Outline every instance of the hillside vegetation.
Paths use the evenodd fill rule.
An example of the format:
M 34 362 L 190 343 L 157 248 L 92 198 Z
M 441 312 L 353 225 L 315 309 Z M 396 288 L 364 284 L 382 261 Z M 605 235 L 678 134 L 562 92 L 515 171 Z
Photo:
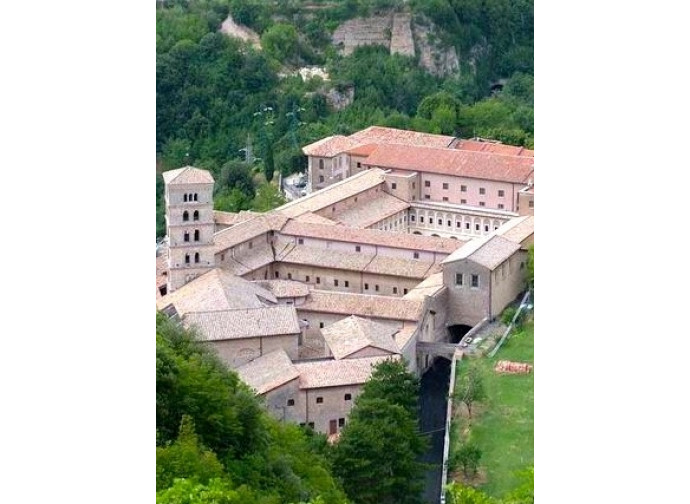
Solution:
M 272 180 L 275 173 L 288 174 L 306 169 L 300 147 L 331 134 L 348 134 L 373 124 L 467 137 L 480 136 L 529 147 L 534 145 L 533 108 L 533 0 L 414 0 L 408 3 L 396 0 L 298 1 L 222 0 L 170 1 L 158 5 L 156 81 L 157 117 L 156 149 L 164 170 L 191 164 L 211 170 L 217 182 L 217 208 L 233 211 L 255 207 L 253 199 L 261 184 Z M 407 11 L 416 23 L 436 26 L 429 34 L 440 47 L 453 47 L 459 58 L 459 70 L 443 77 L 431 75 L 419 65 L 419 58 L 392 53 L 384 46 L 364 46 L 345 57 L 331 43 L 332 32 L 345 21 L 357 17 Z M 259 33 L 262 50 L 218 31 L 227 16 Z M 294 71 L 305 65 L 322 65 L 330 77 L 327 82 L 318 77 L 304 81 Z M 157 237 L 165 233 L 160 201 L 163 184 L 157 183 Z M 331 97 L 345 95 L 354 91 L 352 102 L 334 108 Z M 228 173 L 252 180 L 251 187 L 237 188 Z M 504 84 L 501 92 L 491 92 L 491 84 L 500 81 Z

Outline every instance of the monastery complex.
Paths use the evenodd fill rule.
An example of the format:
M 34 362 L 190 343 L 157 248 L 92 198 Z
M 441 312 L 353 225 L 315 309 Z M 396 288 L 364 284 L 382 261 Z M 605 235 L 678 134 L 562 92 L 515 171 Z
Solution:
M 385 359 L 405 359 L 410 370 L 422 374 L 434 360 L 419 343 L 448 342 L 457 327 L 465 331 L 486 319 L 493 319 L 525 290 L 527 250 L 534 240 L 534 151 L 502 144 L 372 126 L 349 136 L 331 136 L 302 148 L 308 159 L 308 195 L 270 211 L 232 213 L 213 211 L 213 178 L 209 172 L 189 166 L 164 172 L 168 248 L 165 254 L 157 257 L 157 309 L 192 329 L 264 399 L 271 413 L 282 420 L 309 425 L 321 432 L 336 435 L 345 423 L 352 404 L 373 365 Z

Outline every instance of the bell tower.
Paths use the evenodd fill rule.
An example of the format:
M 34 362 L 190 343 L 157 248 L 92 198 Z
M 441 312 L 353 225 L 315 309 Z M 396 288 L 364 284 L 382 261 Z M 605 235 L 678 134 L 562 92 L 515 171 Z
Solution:
M 214 179 L 207 170 L 187 166 L 179 169 L 167 171 L 162 174 L 165 182 L 166 232 L 168 239 L 168 294 L 215 267 L 214 247 L 214 236 L 213 195 Z

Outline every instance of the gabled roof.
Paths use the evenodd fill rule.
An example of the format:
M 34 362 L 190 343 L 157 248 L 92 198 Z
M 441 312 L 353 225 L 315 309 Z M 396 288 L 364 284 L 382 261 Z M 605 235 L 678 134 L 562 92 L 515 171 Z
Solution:
M 380 126 L 371 126 L 349 136 L 349 139 L 354 141 L 358 144 L 370 144 L 374 143 L 379 144 L 401 144 L 434 147 L 448 147 L 455 139 L 455 137 L 444 135 L 433 134 Z
M 505 155 L 530 157 L 534 158 L 534 150 L 530 150 L 523 147 L 503 144 L 499 142 L 484 141 L 480 141 L 468 139 L 458 139 L 453 145 L 452 147 L 459 150 L 467 150 L 487 152 Z
M 300 374 L 299 385 L 301 389 L 309 389 L 362 384 L 368 380 L 373 371 L 373 366 L 388 359 L 397 360 L 399 355 L 382 356 L 367 358 L 313 361 L 309 362 L 298 362 L 294 364 Z
M 491 153 L 449 149 L 402 145 L 381 145 L 362 163 L 374 167 L 426 172 L 486 180 L 491 180 L 514 183 L 527 183 L 534 170 L 534 159 L 529 157 L 496 155 Z
M 365 228 L 396 214 L 410 207 L 410 203 L 383 192 L 376 197 L 360 203 L 344 211 L 337 214 L 333 218 L 351 227 L 361 228 Z
M 301 282 L 290 280 L 276 279 L 278 280 L 262 280 L 253 282 L 268 290 L 276 296 L 276 298 L 285 298 L 306 297 L 309 293 L 309 289 L 308 285 Z
M 215 268 L 210 271 L 191 281 L 157 301 L 157 308 L 161 310 L 170 304 L 174 305 L 178 313 L 182 316 L 190 312 L 225 310 L 239 308 L 255 308 L 277 303 L 277 299 L 272 293 L 265 289 L 219 268 Z
M 216 224 L 227 225 L 232 226 L 251 219 L 261 214 L 253 211 L 241 211 L 238 213 L 227 212 L 214 210 L 214 221 Z
M 337 322 L 321 330 L 323 336 L 335 359 L 343 359 L 367 347 L 374 347 L 398 355 L 400 351 L 392 336 L 399 330 L 386 325 L 352 315 Z
M 464 247 L 443 260 L 443 264 L 465 259 L 470 260 L 487 268 L 493 270 L 510 257 L 521 248 L 520 244 L 511 241 L 501 236 L 495 235 L 489 235 L 484 237 L 474 240 Z
M 214 180 L 209 171 L 189 166 L 167 171 L 162 173 L 165 184 L 205 184 L 209 183 L 213 184 Z
M 241 379 L 248 385 L 255 390 L 256 394 L 264 394 L 274 389 L 299 377 L 299 373 L 297 369 L 293 364 L 284 349 L 282 348 L 263 355 L 254 360 L 239 367 L 236 371 Z
M 273 212 L 265 214 L 261 214 L 255 217 L 215 233 L 214 238 L 214 253 L 218 253 L 271 231 L 280 230 L 288 220 L 286 216 Z
M 183 322 L 186 327 L 197 327 L 204 341 L 213 341 L 259 337 L 267 337 L 279 335 L 296 334 L 300 332 L 299 325 L 294 307 L 287 305 L 277 305 L 240 309 L 187 313 L 184 317 Z
M 302 148 L 303 153 L 308 156 L 328 157 L 332 157 L 358 145 L 358 143 L 342 135 L 337 135 L 335 136 L 330 136 L 308 145 Z
M 534 216 L 524 216 L 510 220 L 497 229 L 494 234 L 499 235 L 509 240 L 519 244 L 534 234 Z
M 354 315 L 371 318 L 407 321 L 418 321 L 421 316 L 421 312 L 423 305 L 422 301 L 405 299 L 397 297 L 350 293 L 346 292 L 316 290 L 312 289 L 310 294 L 306 301 L 297 308 L 301 311 L 306 311 L 324 313 L 341 314 L 345 316 Z

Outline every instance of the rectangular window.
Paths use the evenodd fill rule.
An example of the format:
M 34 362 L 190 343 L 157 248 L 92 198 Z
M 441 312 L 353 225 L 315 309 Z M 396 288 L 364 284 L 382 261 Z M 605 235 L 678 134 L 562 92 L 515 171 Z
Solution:
M 305 277 L 305 282 L 310 282 L 310 277 L 311 276 L 307 275 Z
M 406 288 L 403 290 L 405 296 L 408 292 L 408 289 Z
M 475 287 L 479 287 L 479 275 L 473 274 L 471 276 L 471 286 L 477 288 Z
M 467 200 L 465 199 L 461 199 L 460 203 L 462 204 L 466 204 L 467 202 Z
M 484 195 L 485 193 L 485 188 L 479 188 L 479 193 L 480 195 Z
M 288 399 L 287 402 L 287 406 L 294 406 L 295 402 L 294 399 Z
M 480 208 L 481 207 L 485 207 L 485 202 L 481 201 L 479 203 Z
M 427 194 L 423 197 L 428 200 L 429 198 L 430 200 L 430 195 L 428 194 Z
M 323 397 L 317 397 L 316 399 L 316 403 L 319 404 L 323 403 Z
M 465 229 L 469 230 L 470 228 L 470 224 L 471 223 L 467 222 L 465 224 Z
M 442 225 L 442 221 L 443 223 L 442 219 L 437 219 L 438 224 L 439 226 Z
M 344 396 L 344 400 L 346 401 L 350 401 L 352 398 L 352 397 L 350 393 L 346 393 Z
M 461 192 L 467 192 L 467 186 L 465 185 L 461 185 L 461 189 L 460 187 Z
M 420 223 L 424 223 L 424 216 L 420 216 Z
M 221 262 L 224 261 L 225 255 L 223 254 L 222 253 L 220 258 Z
M 416 187 L 416 183 L 414 182 L 412 182 L 412 189 L 415 189 Z
M 324 176 L 320 175 L 319 178 L 319 182 L 322 183 L 324 182 Z
M 460 228 L 461 227 L 461 223 L 460 221 L 456 221 L 456 228 Z
M 319 284 L 320 284 L 320 277 L 317 276 L 316 279 L 316 283 Z
M 320 322 L 319 324 L 319 328 L 324 328 L 324 322 Z
M 378 292 L 379 290 L 379 285 L 375 285 L 375 291 Z
M 480 230 L 480 226 L 477 222 L 477 224 L 475 224 L 475 231 L 479 231 Z
M 337 286 L 339 285 L 339 281 L 336 279 L 334 279 L 334 286 L 338 287 Z
M 303 245 L 304 243 L 304 239 L 302 238 L 298 238 L 298 243 L 299 245 Z
M 391 187 L 393 190 L 397 189 L 397 185 L 394 181 L 391 185 Z
M 338 423 L 339 427 L 343 427 L 345 424 L 345 418 L 339 418 Z
M 288 272 L 287 277 L 290 281 L 292 279 L 292 275 L 293 274 L 289 273 Z
M 498 190 L 498 196 L 500 197 L 504 197 L 505 195 L 505 191 L 503 190 Z
M 498 205 L 498 209 L 504 209 L 504 204 L 500 203 Z
M 445 202 L 446 202 L 448 201 L 448 197 L 444 197 L 441 199 Z
M 430 181 L 426 180 L 425 183 L 425 187 L 430 187 Z
M 413 252 L 413 255 L 414 259 L 419 259 L 419 252 Z
M 346 288 L 349 287 L 349 281 L 346 281 L 345 280 L 344 285 Z
M 357 162 L 357 168 L 361 168 L 361 162 Z
M 450 220 L 447 221 L 447 226 L 450 227 L 452 227 L 452 221 Z
M 276 277 L 274 278 L 279 278 L 280 274 L 279 271 L 275 271 L 274 276 Z
M 361 252 L 361 246 L 357 245 L 356 247 L 355 245 L 355 251 L 357 252 Z
M 393 287 L 393 294 L 397 294 L 398 290 L 397 287 Z
M 528 206 L 530 207 L 528 208 L 533 208 L 534 206 L 534 201 L 532 200 L 530 200 Z
M 443 183 L 442 186 L 443 189 L 446 190 L 450 187 L 449 186 L 448 183 Z
M 367 283 L 364 284 L 364 289 L 367 290 L 369 290 L 369 284 Z
M 253 248 L 253 242 L 250 241 L 248 244 L 248 248 L 251 249 Z
M 490 226 L 486 225 L 484 227 L 485 232 L 488 232 L 489 231 L 489 227 Z
M 410 215 L 410 220 L 411 222 L 415 222 L 415 215 Z
M 461 273 L 456 273 L 455 278 L 455 284 L 461 286 L 463 285 L 463 274 Z

